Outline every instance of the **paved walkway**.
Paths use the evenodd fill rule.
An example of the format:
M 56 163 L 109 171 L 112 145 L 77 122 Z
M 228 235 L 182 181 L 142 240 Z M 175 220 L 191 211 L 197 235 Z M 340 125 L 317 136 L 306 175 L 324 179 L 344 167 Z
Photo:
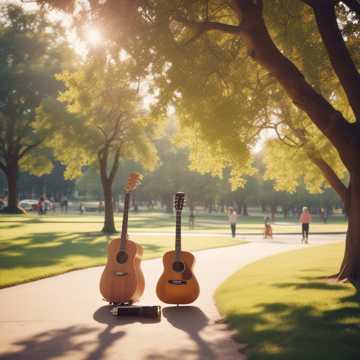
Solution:
M 161 322 L 137 318 L 120 319 L 112 316 L 109 312 L 110 308 L 101 299 L 98 289 L 99 278 L 102 272 L 102 267 L 81 270 L 54 277 L 0 290 L 0 360 L 9 359 L 45 360 L 50 359 L 78 359 L 95 360 L 99 359 L 134 360 L 143 359 L 147 360 L 238 359 L 246 358 L 239 352 L 237 344 L 231 339 L 231 333 L 221 321 L 212 297 L 215 290 L 226 278 L 241 267 L 260 258 L 301 247 L 298 243 L 284 241 L 271 243 L 252 238 L 255 242 L 243 245 L 197 252 L 195 272 L 201 287 L 201 296 L 192 306 L 178 307 L 168 306 L 159 302 L 155 295 L 155 284 L 162 270 L 162 265 L 159 259 L 144 261 L 142 265 L 146 279 L 146 288 L 142 303 L 162 305 L 163 313 Z M 330 237 L 312 236 L 313 244 L 322 244 Z M 333 241 L 344 237 L 332 236 Z

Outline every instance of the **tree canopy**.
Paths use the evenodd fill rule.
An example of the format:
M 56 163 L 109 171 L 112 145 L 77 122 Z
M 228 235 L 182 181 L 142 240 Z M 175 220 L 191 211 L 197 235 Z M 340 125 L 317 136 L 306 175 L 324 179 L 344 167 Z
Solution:
M 157 162 L 157 152 L 152 140 L 156 137 L 160 127 L 142 108 L 134 80 L 132 59 L 122 60 L 118 58 L 108 58 L 101 55 L 93 56 L 76 71 L 58 74 L 56 78 L 64 83 L 65 90 L 60 93 L 57 103 L 51 100 L 40 107 L 35 127 L 39 129 L 47 129 L 53 133 L 52 137 L 47 139 L 47 145 L 53 148 L 55 157 L 66 166 L 66 178 L 74 178 L 80 176 L 84 166 L 98 165 L 105 196 L 105 219 L 104 232 L 114 232 L 112 200 L 112 186 L 119 167 L 120 158 L 137 161 L 146 169 L 153 169 Z
M 235 170 L 240 159 L 245 165 L 249 156 L 249 149 L 262 129 L 270 127 L 274 129 L 280 138 L 284 138 L 290 134 L 302 143 L 310 144 L 310 152 L 303 146 L 305 152 L 342 199 L 349 215 L 349 228 L 345 255 L 339 277 L 352 279 L 360 285 L 360 242 L 360 169 L 358 159 L 360 148 L 360 97 L 359 50 L 360 4 L 353 0 L 332 1 L 324 0 L 204 0 L 186 1 L 182 0 L 122 1 L 109 0 L 105 2 L 90 2 L 91 10 L 106 33 L 127 48 L 130 53 L 145 53 L 158 77 L 157 83 L 165 102 L 170 101 L 176 104 L 183 125 L 195 132 L 200 141 L 194 143 L 194 150 L 199 142 L 206 145 L 201 147 L 221 164 L 230 161 Z M 315 147 L 319 144 L 326 147 L 333 146 L 348 174 L 349 183 L 344 182 L 323 156 L 324 151 Z M 285 108 L 288 114 L 299 111 L 304 122 L 304 126 L 287 119 L 283 119 L 272 112 Z M 74 5 L 73 1 L 61 1 L 61 6 Z M 317 134 L 322 134 L 324 141 L 317 142 Z M 281 103 L 282 97 L 291 100 L 288 104 Z M 245 174 L 250 167 L 243 166 Z M 236 170 L 236 177 L 241 176 L 240 172 Z M 311 126 L 306 126 L 307 120 Z
M 26 13 L 21 7 L 13 5 L 1 6 L 0 13 L 0 80 L 0 168 L 8 177 L 9 211 L 16 211 L 16 179 L 19 169 L 28 171 L 34 174 L 43 174 L 51 171 L 52 165 L 47 156 L 40 148 L 46 138 L 50 136 L 49 132 L 44 128 L 34 129 L 34 125 L 36 109 L 46 97 L 55 96 L 61 85 L 54 77 L 56 73 L 61 71 L 68 66 L 68 62 L 71 58 L 71 53 L 67 45 L 62 28 L 57 24 L 48 20 L 45 13 L 41 11 Z

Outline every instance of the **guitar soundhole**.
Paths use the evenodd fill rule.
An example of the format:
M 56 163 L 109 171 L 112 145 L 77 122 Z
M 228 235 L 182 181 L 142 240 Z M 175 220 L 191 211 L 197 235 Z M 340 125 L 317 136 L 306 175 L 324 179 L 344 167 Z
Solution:
M 128 260 L 128 256 L 126 252 L 124 251 L 119 251 L 116 258 L 118 263 L 122 264 L 126 262 Z
M 181 273 L 185 271 L 185 264 L 183 262 L 179 261 L 175 261 L 172 266 L 174 271 L 178 273 Z

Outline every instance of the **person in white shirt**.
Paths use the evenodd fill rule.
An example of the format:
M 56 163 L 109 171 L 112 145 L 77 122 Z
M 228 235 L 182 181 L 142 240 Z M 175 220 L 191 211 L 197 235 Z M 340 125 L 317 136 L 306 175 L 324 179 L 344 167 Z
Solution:
M 238 215 L 235 210 L 231 207 L 228 210 L 228 217 L 230 225 L 232 236 L 233 237 L 237 236 L 236 235 L 236 224 L 238 217 Z

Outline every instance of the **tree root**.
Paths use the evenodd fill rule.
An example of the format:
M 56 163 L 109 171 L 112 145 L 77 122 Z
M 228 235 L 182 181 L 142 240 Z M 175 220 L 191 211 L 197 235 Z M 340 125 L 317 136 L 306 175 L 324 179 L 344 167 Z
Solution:
M 327 280 L 329 284 L 344 283 L 351 283 L 359 293 L 360 291 L 360 279 L 356 278 L 348 277 L 340 277 L 340 273 L 336 273 L 338 274 L 335 274 L 328 276 L 321 277 L 320 279 Z

